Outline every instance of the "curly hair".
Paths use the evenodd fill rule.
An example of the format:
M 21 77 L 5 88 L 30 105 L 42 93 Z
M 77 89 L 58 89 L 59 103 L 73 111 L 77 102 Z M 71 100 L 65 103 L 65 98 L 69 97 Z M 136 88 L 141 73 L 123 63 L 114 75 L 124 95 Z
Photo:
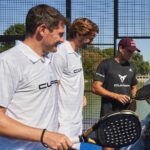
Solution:
M 99 32 L 99 28 L 98 27 L 94 22 L 89 19 L 85 18 L 77 18 L 77 20 L 76 18 L 70 26 L 69 25 L 69 30 L 68 35 L 69 39 L 71 39 L 75 38 L 77 34 L 80 36 L 90 36 L 88 37 L 93 36 L 94 36 L 96 35 L 94 34 Z

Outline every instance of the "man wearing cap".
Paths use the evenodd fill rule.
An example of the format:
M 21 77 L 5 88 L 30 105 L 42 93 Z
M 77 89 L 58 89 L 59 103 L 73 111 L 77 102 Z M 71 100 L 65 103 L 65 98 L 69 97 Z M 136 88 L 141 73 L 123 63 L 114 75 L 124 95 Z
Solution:
M 140 51 L 136 46 L 134 40 L 130 38 L 124 38 L 122 39 L 121 39 L 118 45 L 118 51 L 116 56 L 115 57 L 104 60 L 98 65 L 94 79 L 92 87 L 92 91 L 96 94 L 102 96 L 101 103 L 101 117 L 113 112 L 128 109 L 132 109 L 134 112 L 136 108 L 136 104 L 135 101 L 131 103 L 130 101 L 130 97 L 134 97 L 136 93 L 136 86 L 137 82 L 136 75 L 136 70 L 135 66 L 131 63 L 130 64 L 129 60 L 135 51 L 140 52 Z M 104 150 L 113 150 L 113 148 L 111 148 L 105 147 Z

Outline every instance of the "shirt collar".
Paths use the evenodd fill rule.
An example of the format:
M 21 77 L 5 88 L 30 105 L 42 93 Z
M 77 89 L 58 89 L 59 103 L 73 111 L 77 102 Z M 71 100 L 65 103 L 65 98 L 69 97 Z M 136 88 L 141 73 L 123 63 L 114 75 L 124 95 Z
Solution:
M 50 61 L 49 56 L 48 58 L 48 54 L 47 54 L 43 57 L 42 57 L 37 54 L 27 45 L 22 42 L 19 42 L 17 46 L 21 47 L 20 48 L 19 50 L 29 59 L 34 63 L 38 62 L 40 59 L 44 64 L 45 62 L 49 63 Z
M 65 41 L 67 44 L 69 48 L 67 48 L 67 53 L 74 53 L 75 52 L 72 47 L 69 41 Z
M 74 53 L 74 54 L 78 56 L 79 54 L 80 56 L 79 50 L 78 52 L 74 51 L 69 41 L 66 41 L 67 45 L 68 43 L 69 49 L 67 49 L 67 53 L 70 54 Z

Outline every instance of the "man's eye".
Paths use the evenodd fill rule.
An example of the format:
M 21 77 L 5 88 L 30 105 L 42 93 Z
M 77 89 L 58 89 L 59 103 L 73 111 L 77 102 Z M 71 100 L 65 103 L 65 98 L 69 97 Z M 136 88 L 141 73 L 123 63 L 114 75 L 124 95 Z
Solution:
M 60 35 L 59 33 L 60 37 L 63 37 L 64 33 L 60 33 Z

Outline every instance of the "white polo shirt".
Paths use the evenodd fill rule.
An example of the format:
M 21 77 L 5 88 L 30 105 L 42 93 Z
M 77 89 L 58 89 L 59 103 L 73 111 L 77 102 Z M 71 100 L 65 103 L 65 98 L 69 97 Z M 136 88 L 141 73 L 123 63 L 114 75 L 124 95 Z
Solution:
M 67 136 L 71 137 L 79 135 L 82 131 L 82 112 L 83 104 L 84 84 L 83 69 L 81 59 L 81 55 L 73 50 L 69 42 L 65 40 L 65 42 L 59 45 L 58 47 L 58 51 L 55 53 L 53 55 L 52 61 L 57 73 L 57 76 L 60 81 L 59 90 L 60 96 L 58 101 L 59 107 L 59 132 L 66 134 Z
M 33 50 L 23 43 L 19 43 L 19 44 L 9 50 L 4 52 L 0 54 L 0 105 L 7 108 L 6 114 L 10 117 L 22 123 L 30 126 L 39 128 L 43 129 L 45 128 L 51 131 L 57 131 L 58 124 L 57 105 L 57 93 L 58 87 L 56 83 L 56 77 L 52 69 L 51 65 L 50 60 L 47 56 L 43 57 L 38 56 Z M 19 145 L 19 141 L 25 144 L 21 144 L 21 150 L 30 150 L 26 146 L 30 145 L 31 148 L 32 146 L 31 142 L 25 142 L 18 140 L 14 140 L 15 145 Z M 5 140 L 1 137 L 0 140 L 1 141 Z M 13 144 L 11 139 L 12 146 L 11 149 L 13 149 Z M 37 142 L 35 145 L 37 150 Z M 7 141 L 6 139 L 6 144 L 8 144 Z M 42 145 L 39 143 L 40 147 Z

